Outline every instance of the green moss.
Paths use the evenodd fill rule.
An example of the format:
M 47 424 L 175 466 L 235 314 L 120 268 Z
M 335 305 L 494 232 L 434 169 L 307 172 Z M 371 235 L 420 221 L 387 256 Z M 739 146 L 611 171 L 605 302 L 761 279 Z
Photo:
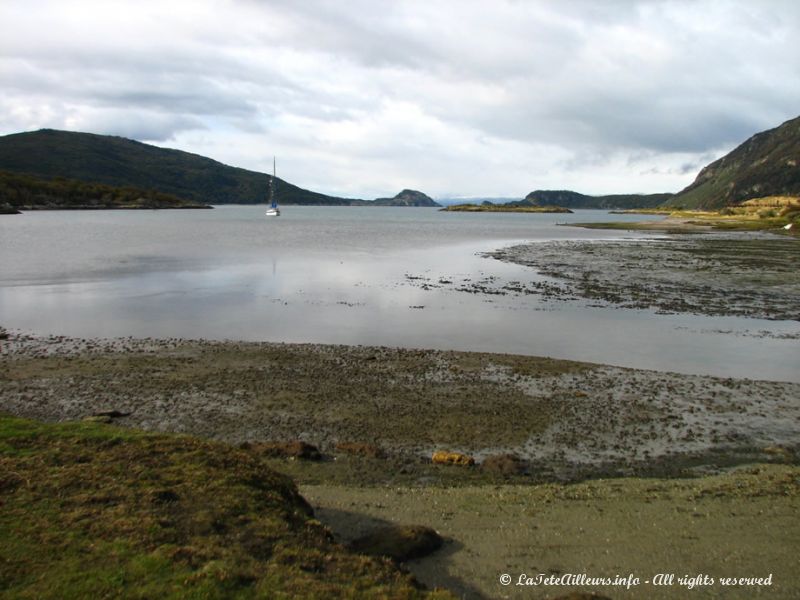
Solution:
M 308 507 L 289 478 L 277 473 L 248 451 L 186 437 L 146 434 L 95 423 L 42 424 L 11 417 L 0 417 L 0 497 L 3 503 L 0 520 L 0 594 L 9 598 L 287 598 L 368 597 L 413 598 L 427 594 L 389 563 L 351 554 L 332 542 L 328 532 L 310 516 Z

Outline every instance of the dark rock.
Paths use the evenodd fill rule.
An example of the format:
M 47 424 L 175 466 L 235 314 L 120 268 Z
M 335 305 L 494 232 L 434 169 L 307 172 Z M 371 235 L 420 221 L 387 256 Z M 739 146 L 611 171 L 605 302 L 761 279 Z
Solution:
M 480 465 L 481 469 L 487 472 L 500 475 L 507 476 L 519 475 L 525 473 L 527 468 L 525 461 L 515 454 L 503 453 L 505 454 L 492 455 L 488 456 Z
M 249 449 L 268 457 L 296 458 L 299 459 L 319 461 L 322 457 L 321 453 L 315 446 L 303 441 L 296 440 L 285 442 L 264 442 L 250 443 L 243 445 L 244 448 Z
M 372 532 L 349 543 L 350 549 L 356 552 L 372 556 L 385 556 L 400 562 L 425 556 L 440 548 L 443 543 L 442 537 L 434 530 L 428 527 L 419 525 L 413 526 L 391 525 Z
M 92 416 L 97 417 L 107 417 L 111 419 L 118 418 L 126 417 L 133 413 L 129 412 L 123 412 L 116 410 L 108 410 L 106 411 L 100 411 L 93 414 Z

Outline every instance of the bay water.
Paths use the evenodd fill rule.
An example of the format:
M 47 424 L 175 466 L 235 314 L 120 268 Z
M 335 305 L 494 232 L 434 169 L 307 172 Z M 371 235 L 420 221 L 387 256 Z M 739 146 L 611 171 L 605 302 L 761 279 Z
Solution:
M 612 215 L 604 211 L 577 211 L 573 214 L 461 213 L 424 208 L 333 207 L 283 207 L 280 218 L 264 217 L 264 206 L 219 206 L 212 210 L 134 211 L 43 211 L 0 217 L 0 326 L 25 332 L 86 337 L 167 337 L 375 345 L 511 353 L 581 360 L 631 367 L 732 377 L 800 381 L 800 346 L 797 322 L 675 314 L 597 306 L 581 300 L 555 301 L 536 296 L 474 294 L 435 284 L 441 280 L 548 281 L 533 269 L 480 256 L 485 252 L 511 245 L 559 240 L 603 240 L 653 237 L 653 233 L 593 230 L 564 226 L 572 222 L 642 220 L 640 215 Z

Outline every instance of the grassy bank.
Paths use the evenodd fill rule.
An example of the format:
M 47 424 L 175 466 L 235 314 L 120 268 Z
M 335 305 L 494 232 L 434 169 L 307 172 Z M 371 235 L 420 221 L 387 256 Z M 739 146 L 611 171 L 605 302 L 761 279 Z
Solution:
M 390 562 L 349 553 L 331 540 L 328 532 L 313 516 L 291 480 L 269 469 L 255 452 L 188 437 L 149 434 L 96 423 L 68 423 L 49 425 L 3 415 L 0 421 L 0 592 L 6 598 L 272 598 L 383 597 L 412 598 L 427 596 Z
M 670 233 L 688 233 L 707 230 L 736 231 L 767 231 L 796 236 L 800 230 L 800 198 L 792 197 L 774 196 L 754 199 L 716 211 L 665 209 L 639 209 L 620 211 L 616 214 L 664 215 L 668 218 L 658 221 L 646 221 L 634 223 L 625 222 L 585 223 L 573 225 L 591 229 L 610 229 L 633 230 L 664 231 Z

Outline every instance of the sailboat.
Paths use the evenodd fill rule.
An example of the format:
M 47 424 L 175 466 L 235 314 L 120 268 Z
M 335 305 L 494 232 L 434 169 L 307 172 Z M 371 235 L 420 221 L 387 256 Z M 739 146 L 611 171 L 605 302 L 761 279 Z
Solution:
M 280 211 L 277 204 L 276 187 L 277 185 L 275 163 L 275 158 L 273 158 L 273 175 L 269 183 L 269 197 L 271 204 L 264 214 L 267 216 L 280 216 Z

